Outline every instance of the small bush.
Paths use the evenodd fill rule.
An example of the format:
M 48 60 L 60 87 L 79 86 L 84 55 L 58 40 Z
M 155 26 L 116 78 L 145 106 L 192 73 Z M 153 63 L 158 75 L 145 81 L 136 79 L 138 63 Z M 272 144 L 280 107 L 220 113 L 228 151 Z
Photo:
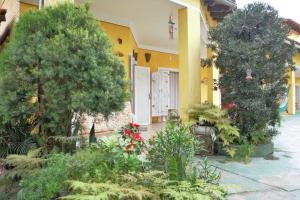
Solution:
M 22 190 L 19 192 L 18 197 L 19 200 L 46 200 L 54 198 L 59 197 L 61 192 L 63 192 L 64 186 L 64 182 L 67 177 L 67 164 L 71 156 L 60 154 L 55 154 L 50 156 L 47 163 L 47 167 L 44 168 L 29 176 L 23 178 L 20 183 Z
M 158 132 L 156 137 L 149 142 L 150 146 L 148 157 L 152 164 L 154 168 L 161 169 L 169 173 L 171 179 L 176 180 L 182 180 L 186 178 L 186 170 L 187 166 L 191 160 L 195 153 L 195 149 L 199 148 L 200 143 L 194 136 L 191 131 L 190 126 L 182 123 L 169 123 L 166 128 L 166 130 Z
M 110 200 L 181 200 L 197 200 L 201 199 L 214 200 L 225 200 L 226 194 L 222 188 L 218 186 L 209 184 L 202 180 L 198 179 L 193 183 L 186 181 L 175 181 L 169 180 L 167 175 L 159 171 L 150 171 L 145 173 L 132 173 L 121 176 L 118 180 L 118 184 L 104 183 L 87 183 L 75 181 L 69 181 L 68 183 L 73 193 L 70 195 L 64 197 L 61 199 L 68 200 L 97 199 Z
M 74 154 L 73 156 L 60 154 L 52 154 L 47 161 L 47 167 L 35 171 L 31 175 L 22 177 L 21 184 L 22 189 L 18 195 L 20 200 L 45 200 L 59 197 L 66 192 L 65 182 L 68 180 L 92 182 L 104 182 L 108 181 L 112 182 L 116 182 L 119 176 L 131 172 L 139 172 L 144 170 L 144 161 L 140 155 L 134 149 L 128 153 L 126 146 L 129 144 L 123 137 L 112 136 L 112 137 L 100 140 L 98 144 L 94 144 L 87 148 Z
M 143 140 L 135 129 L 137 125 L 129 124 L 130 127 L 125 128 L 126 132 L 106 138 L 101 139 L 97 144 L 93 144 L 89 147 L 82 150 L 73 155 L 53 154 L 48 158 L 46 167 L 41 169 L 37 169 L 30 175 L 24 176 L 20 183 L 22 188 L 18 194 L 18 200 L 43 200 L 56 199 L 75 200 L 90 199 L 113 200 L 194 200 L 198 199 L 219 200 L 225 199 L 226 194 L 220 185 L 214 183 L 216 176 L 213 176 L 214 171 L 209 168 L 201 174 L 194 174 L 191 178 L 188 166 L 199 143 L 193 136 L 190 130 L 190 126 L 180 123 L 181 124 L 170 123 L 165 131 L 159 133 L 157 138 L 153 139 L 150 151 L 150 158 L 158 156 L 162 163 L 153 162 L 149 167 L 149 162 L 141 155 L 144 151 L 144 144 Z M 167 173 L 155 170 L 156 163 L 165 169 Z M 130 151 L 128 149 L 128 144 L 131 144 Z

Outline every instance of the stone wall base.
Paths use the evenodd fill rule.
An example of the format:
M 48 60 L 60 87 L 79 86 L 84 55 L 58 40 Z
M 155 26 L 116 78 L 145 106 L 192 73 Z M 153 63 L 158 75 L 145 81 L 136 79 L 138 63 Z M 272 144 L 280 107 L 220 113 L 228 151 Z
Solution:
M 95 117 L 87 115 L 86 114 L 81 117 L 82 130 L 82 134 L 84 135 L 89 134 L 90 131 L 94 121 L 95 123 L 95 130 L 96 134 L 107 134 L 119 129 L 130 122 L 132 122 L 133 116 L 132 112 L 131 111 L 131 106 L 130 102 L 126 102 L 124 110 L 120 112 L 112 113 L 107 122 L 102 115 L 98 115 Z

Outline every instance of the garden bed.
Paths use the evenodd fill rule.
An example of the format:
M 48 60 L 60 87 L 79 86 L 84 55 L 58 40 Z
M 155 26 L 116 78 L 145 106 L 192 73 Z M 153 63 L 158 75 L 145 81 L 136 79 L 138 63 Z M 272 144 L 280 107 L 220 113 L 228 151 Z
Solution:
M 271 154 L 273 154 L 274 150 L 274 144 L 273 142 L 269 142 L 271 143 L 260 144 L 256 146 L 254 151 L 251 157 L 263 157 L 267 156 Z M 229 155 L 226 152 L 223 148 L 223 144 L 220 142 L 215 142 L 214 148 L 215 152 L 215 154 L 225 156 Z M 238 149 L 242 146 L 240 145 L 234 144 L 230 145 L 230 146 L 236 149 Z

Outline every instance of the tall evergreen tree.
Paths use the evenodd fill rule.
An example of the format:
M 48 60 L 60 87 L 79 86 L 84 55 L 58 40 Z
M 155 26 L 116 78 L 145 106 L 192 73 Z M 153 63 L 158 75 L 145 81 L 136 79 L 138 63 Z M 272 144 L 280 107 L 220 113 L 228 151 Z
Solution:
M 108 38 L 88 10 L 88 6 L 76 6 L 72 4 L 63 4 L 55 7 L 50 7 L 37 11 L 30 11 L 20 17 L 10 41 L 0 59 L 1 66 L 0 101 L 0 112 L 3 125 L 9 123 L 13 126 L 20 121 L 31 120 L 34 124 L 31 133 L 39 137 L 44 144 L 48 142 L 48 149 L 52 148 L 54 144 L 49 144 L 49 138 L 53 136 L 71 136 L 73 113 L 82 113 L 93 114 L 100 113 L 107 117 L 111 112 L 121 110 L 127 97 L 127 93 L 124 68 L 123 64 L 114 54 Z
M 222 105 L 231 104 L 230 114 L 235 124 L 239 127 L 243 141 L 244 140 L 256 143 L 259 135 L 265 139 L 271 137 L 274 132 L 274 128 L 280 123 L 280 114 L 278 109 L 281 96 L 287 91 L 287 78 L 288 70 L 293 70 L 293 61 L 294 47 L 287 43 L 289 29 L 278 16 L 278 12 L 268 5 L 261 3 L 254 3 L 247 6 L 243 9 L 238 9 L 232 14 L 225 17 L 224 21 L 211 31 L 211 42 L 210 46 L 216 54 L 211 60 L 207 60 L 203 62 L 204 66 L 210 64 L 212 60 L 220 70 L 221 76 L 219 82 L 219 86 L 222 92 Z

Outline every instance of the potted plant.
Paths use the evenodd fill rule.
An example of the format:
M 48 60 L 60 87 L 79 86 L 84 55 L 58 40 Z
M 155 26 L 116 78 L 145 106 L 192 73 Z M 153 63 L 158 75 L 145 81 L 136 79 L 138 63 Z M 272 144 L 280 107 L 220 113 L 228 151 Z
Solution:
M 235 150 L 229 145 L 239 138 L 239 132 L 238 128 L 232 125 L 226 110 L 222 110 L 216 106 L 207 102 L 203 104 L 195 105 L 188 110 L 189 119 L 194 123 L 194 133 L 205 142 L 204 146 L 207 152 L 212 154 L 216 151 L 214 149 L 215 145 L 214 143 L 218 141 L 222 143 L 222 147 L 224 148 L 225 152 L 231 156 L 234 156 Z

